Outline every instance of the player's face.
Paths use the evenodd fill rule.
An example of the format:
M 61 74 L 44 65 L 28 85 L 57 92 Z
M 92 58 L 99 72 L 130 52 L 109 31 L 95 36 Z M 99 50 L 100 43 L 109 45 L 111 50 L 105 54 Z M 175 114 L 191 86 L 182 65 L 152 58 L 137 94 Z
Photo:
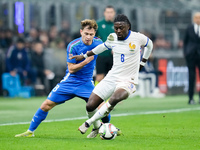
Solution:
M 93 39 L 95 35 L 96 31 L 92 28 L 90 29 L 86 26 L 83 30 L 81 29 L 80 31 L 83 43 L 86 45 L 91 45 L 93 41 Z
M 129 30 L 129 25 L 125 22 L 115 22 L 114 24 L 114 28 L 116 35 L 117 33 L 118 40 L 123 40 L 128 36 Z
M 112 8 L 106 8 L 104 12 L 104 16 L 106 21 L 113 21 L 115 16 L 115 10 Z
M 34 46 L 34 51 L 39 54 L 41 54 L 43 50 L 43 45 L 40 43 L 36 43 Z

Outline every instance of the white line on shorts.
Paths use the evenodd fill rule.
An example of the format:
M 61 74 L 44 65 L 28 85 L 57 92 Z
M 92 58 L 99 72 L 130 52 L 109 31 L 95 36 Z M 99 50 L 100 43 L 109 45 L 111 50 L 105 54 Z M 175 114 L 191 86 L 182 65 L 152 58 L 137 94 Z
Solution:
M 168 110 L 152 111 L 143 112 L 131 113 L 126 113 L 116 114 L 112 114 L 112 117 L 129 116 L 136 115 L 143 115 L 156 114 L 171 113 L 178 113 L 182 112 L 191 111 L 200 110 L 200 107 L 195 107 L 197 108 L 188 108 L 174 109 Z M 46 120 L 42 122 L 56 122 L 65 121 L 76 120 L 87 119 L 87 117 L 85 116 L 83 117 L 68 118 L 58 119 Z M 29 122 L 18 122 L 10 123 L 0 124 L 0 126 L 16 125 L 25 124 L 30 124 L 30 120 Z

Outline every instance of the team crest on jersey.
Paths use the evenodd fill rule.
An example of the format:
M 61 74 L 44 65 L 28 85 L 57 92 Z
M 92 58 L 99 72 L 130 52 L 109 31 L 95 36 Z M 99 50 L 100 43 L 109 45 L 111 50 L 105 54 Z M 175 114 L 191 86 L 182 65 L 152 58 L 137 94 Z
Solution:
M 52 94 L 52 92 L 47 96 L 50 98 Z
M 136 46 L 135 44 L 131 43 L 129 43 L 129 48 L 132 50 L 129 50 L 133 52 L 135 50 Z

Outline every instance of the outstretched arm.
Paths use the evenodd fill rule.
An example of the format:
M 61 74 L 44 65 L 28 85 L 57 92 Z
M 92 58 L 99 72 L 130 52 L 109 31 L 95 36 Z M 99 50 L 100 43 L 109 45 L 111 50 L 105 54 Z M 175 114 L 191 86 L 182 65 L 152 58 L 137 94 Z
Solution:
M 76 61 L 80 61 L 91 56 L 95 55 L 92 51 L 88 51 L 86 54 L 82 55 L 76 55 L 69 58 L 71 59 L 75 59 Z
M 143 57 L 140 63 L 140 66 L 139 71 L 145 66 L 146 62 L 151 54 L 153 48 L 153 44 L 151 40 L 149 39 L 147 46 L 144 48 L 144 52 Z
M 71 59 L 76 59 L 76 61 L 80 61 L 84 59 L 85 58 L 98 54 L 99 54 L 108 49 L 109 49 L 108 46 L 103 43 L 97 46 L 93 49 L 91 51 L 87 51 L 87 53 L 83 55 L 76 55 L 70 58 Z
M 85 59 L 85 60 L 80 63 L 77 64 L 73 63 L 69 63 L 68 61 L 67 65 L 68 63 L 68 69 L 70 73 L 74 73 L 78 71 L 84 67 L 86 65 L 91 62 L 94 58 L 94 56 L 90 57 L 89 57 Z

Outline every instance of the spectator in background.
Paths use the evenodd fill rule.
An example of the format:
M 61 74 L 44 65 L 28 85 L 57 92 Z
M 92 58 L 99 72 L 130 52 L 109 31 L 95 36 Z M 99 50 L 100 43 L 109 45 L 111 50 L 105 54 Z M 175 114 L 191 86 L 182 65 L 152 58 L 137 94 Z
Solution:
M 156 39 L 154 43 L 154 49 L 160 49 L 169 50 L 171 47 L 171 43 L 165 39 L 164 35 L 162 34 L 158 34 L 156 37 Z
M 13 43 L 13 34 L 12 30 L 8 29 L 5 31 L 5 38 L 6 44 L 6 48 L 9 48 Z
M 27 39 L 29 42 L 33 42 L 39 40 L 39 33 L 37 29 L 36 28 L 32 28 L 32 30 L 31 28 L 28 36 Z
M 143 30 L 139 32 L 141 33 L 148 37 L 152 40 L 153 44 L 155 43 L 156 39 L 156 38 L 155 34 L 146 29 Z M 154 47 L 153 46 L 153 48 L 154 48 Z
M 71 41 L 71 36 L 68 34 L 63 30 L 62 29 L 59 33 L 58 37 L 60 37 L 56 39 L 56 46 L 58 46 L 57 43 L 58 40 L 63 40 L 65 43 L 65 49 L 67 46 Z
M 8 50 L 6 57 L 6 68 L 8 72 L 10 72 L 11 75 L 14 76 L 17 74 L 19 74 L 21 81 L 22 84 L 34 83 L 35 81 L 35 79 L 32 73 L 31 69 L 30 62 L 27 51 L 26 52 L 25 45 L 25 41 L 23 39 L 19 38 L 15 46 L 11 46 Z
M 200 71 L 200 12 L 198 12 L 194 14 L 193 19 L 193 24 L 188 26 L 185 33 L 184 44 L 183 50 L 189 72 L 189 88 L 188 95 L 189 99 L 188 104 L 195 104 L 194 97 L 193 99 L 194 94 L 195 80 L 196 72 L 196 68 L 197 66 Z M 200 102 L 200 91 L 199 93 L 199 104 Z
M 104 19 L 97 21 L 98 27 L 98 29 L 96 33 L 96 36 L 102 39 L 103 43 L 104 42 L 106 41 L 108 36 L 110 33 L 114 33 L 114 21 L 113 23 L 115 16 L 115 10 L 113 6 L 107 6 L 104 10 Z M 112 52 L 110 51 L 104 51 L 103 53 L 99 54 L 96 63 L 96 72 L 97 70 L 95 85 L 97 85 L 105 76 L 111 68 L 113 64 L 113 59 Z
M 68 21 L 62 21 L 62 33 L 63 31 L 66 35 L 70 35 L 70 25 Z
M 47 82 L 45 82 L 45 89 L 48 94 L 50 91 L 54 86 L 54 79 L 55 75 L 53 69 L 54 71 L 54 65 L 55 61 L 51 61 L 54 60 L 54 52 L 53 48 L 50 48 L 49 38 L 47 33 L 46 32 L 42 32 L 39 37 L 40 40 L 43 48 L 43 54 L 44 52 L 43 58 L 45 71 L 45 75 L 47 80 Z
M 6 49 L 5 48 L 7 47 L 6 38 L 5 40 L 6 36 L 5 31 L 4 30 L 0 30 L 0 48 Z
M 24 39 L 25 39 L 30 42 L 26 36 L 25 37 L 25 33 L 20 33 L 16 30 L 14 30 L 13 33 L 14 34 L 13 39 L 14 43 L 16 43 L 16 42 L 19 38 Z
M 33 69 L 35 73 L 36 71 L 36 78 L 40 80 L 41 84 L 43 84 L 44 86 L 45 82 L 45 76 L 46 78 L 45 72 L 44 57 L 44 51 L 42 43 L 38 41 L 39 42 L 35 42 L 33 45 L 33 48 L 31 54 L 32 69 Z
M 55 61 L 51 61 L 54 60 L 53 55 L 53 54 L 48 52 L 44 47 L 41 41 L 37 41 L 32 44 L 31 60 L 33 69 L 36 74 L 37 81 L 36 83 L 36 87 L 42 87 L 37 85 L 42 85 L 45 91 L 45 93 L 48 93 L 50 88 L 53 86 L 53 80 L 55 75 L 53 71 L 53 69 L 51 69 L 48 68 L 48 64 L 52 66 L 52 68 L 54 68 L 54 66 L 53 66 Z
M 72 39 L 70 31 L 70 25 L 68 21 L 62 21 L 62 29 L 59 34 L 59 38 L 60 36 L 65 42 L 65 47 L 67 47 L 67 46 L 71 41 Z M 80 36 L 80 32 L 79 34 L 78 38 Z
M 42 43 L 44 47 L 45 48 L 49 48 L 49 38 L 47 34 L 43 33 L 42 33 L 39 38 L 39 39 Z
M 57 48 L 53 49 L 54 65 L 53 63 L 54 67 L 53 72 L 55 73 L 55 77 L 53 82 L 53 86 L 54 86 L 62 79 L 66 72 L 66 65 L 67 67 L 66 62 L 67 64 L 66 59 L 66 52 L 65 43 L 63 39 L 57 39 L 56 42 L 56 47 Z
M 56 40 L 58 36 L 58 31 L 56 26 L 52 26 L 49 31 L 49 38 L 50 48 L 55 48 L 56 46 Z

